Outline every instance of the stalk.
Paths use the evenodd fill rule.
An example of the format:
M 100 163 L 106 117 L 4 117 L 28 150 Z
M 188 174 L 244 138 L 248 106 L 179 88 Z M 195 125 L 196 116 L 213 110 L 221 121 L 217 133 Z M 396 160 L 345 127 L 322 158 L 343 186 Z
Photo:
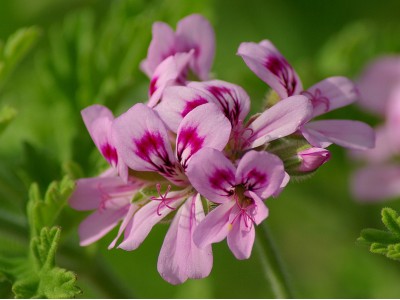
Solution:
M 268 227 L 265 221 L 257 227 L 258 234 L 256 236 L 256 241 L 255 246 L 260 258 L 260 260 L 265 277 L 269 284 L 275 297 L 279 299 L 286 298 L 294 298 L 293 291 L 291 286 L 288 281 L 287 275 L 285 269 L 284 269 L 282 260 L 278 252 L 275 244 L 272 238 Z

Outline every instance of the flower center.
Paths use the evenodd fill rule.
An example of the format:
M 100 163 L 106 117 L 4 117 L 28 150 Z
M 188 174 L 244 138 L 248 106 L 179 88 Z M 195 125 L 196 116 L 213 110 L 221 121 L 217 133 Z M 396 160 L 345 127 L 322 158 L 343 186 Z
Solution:
M 164 206 L 172 210 L 176 209 L 175 208 L 170 206 L 171 201 L 175 200 L 175 198 L 173 197 L 168 198 L 167 196 L 171 189 L 171 185 L 168 185 L 166 190 L 164 194 L 162 194 L 161 189 L 161 184 L 157 183 L 156 186 L 156 187 L 159 197 L 155 196 L 152 196 L 150 199 L 154 201 L 160 201 L 160 203 L 157 208 L 157 213 L 160 217 L 161 216 L 160 209 Z
M 231 223 L 232 226 L 235 221 L 236 221 L 238 217 L 242 216 L 246 227 L 250 228 L 255 221 L 253 217 L 250 212 L 250 209 L 254 207 L 255 205 L 254 201 L 253 199 L 248 197 L 244 194 L 247 190 L 243 184 L 242 184 L 235 186 L 233 197 L 239 210 L 239 211 L 234 218 Z

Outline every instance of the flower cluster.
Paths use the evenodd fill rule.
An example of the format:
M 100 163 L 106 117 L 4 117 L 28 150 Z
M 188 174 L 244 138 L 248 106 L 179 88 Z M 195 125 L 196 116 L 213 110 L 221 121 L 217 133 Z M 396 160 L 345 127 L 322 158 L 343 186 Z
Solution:
M 255 227 L 268 217 L 268 209 L 264 202 L 267 198 L 278 195 L 289 182 L 291 177 L 313 172 L 331 157 L 326 147 L 333 143 L 353 149 L 365 149 L 373 146 L 374 136 L 372 129 L 364 123 L 347 120 L 312 120 L 326 112 L 349 104 L 356 100 L 357 93 L 352 82 L 345 77 L 334 77 L 326 79 L 305 90 L 296 72 L 271 42 L 241 43 L 238 54 L 253 72 L 270 86 L 277 94 L 279 101 L 261 113 L 249 117 L 250 99 L 245 90 L 238 85 L 219 80 L 208 80 L 215 52 L 214 32 L 208 21 L 199 15 L 190 15 L 179 22 L 175 33 L 167 24 L 158 22 L 153 25 L 153 35 L 146 60 L 140 66 L 150 79 L 149 102 L 136 104 L 116 119 L 106 107 L 94 105 L 82 110 L 82 117 L 95 144 L 111 167 L 97 178 L 79 179 L 69 204 L 75 209 L 95 211 L 78 227 L 82 246 L 95 242 L 119 224 L 119 231 L 109 248 L 116 247 L 130 251 L 138 248 L 155 224 L 169 222 L 170 226 L 163 243 L 158 261 L 158 271 L 165 280 L 173 284 L 179 284 L 190 278 L 203 278 L 210 273 L 213 261 L 211 244 L 227 239 L 228 246 L 237 259 L 248 259 L 251 253 L 255 237 Z M 190 81 L 194 77 L 200 81 Z M 119 243 L 122 234 L 124 239 Z
M 383 122 L 376 129 L 376 147 L 370 150 L 361 152 L 355 151 L 352 152 L 353 157 L 363 161 L 367 164 L 354 173 L 352 181 L 352 191 L 355 197 L 360 200 L 370 202 L 379 201 L 400 196 L 400 167 L 399 163 L 400 149 L 400 141 L 398 132 L 400 123 L 400 57 L 388 56 L 379 58 L 372 62 L 367 66 L 357 82 L 357 85 L 360 92 L 360 99 L 359 103 L 361 107 L 379 117 Z

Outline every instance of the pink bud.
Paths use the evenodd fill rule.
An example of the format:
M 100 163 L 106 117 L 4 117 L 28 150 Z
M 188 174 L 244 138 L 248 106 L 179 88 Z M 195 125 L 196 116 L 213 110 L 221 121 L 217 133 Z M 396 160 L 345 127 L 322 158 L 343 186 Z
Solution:
M 313 147 L 302 151 L 298 152 L 298 157 L 300 158 L 301 162 L 299 169 L 300 172 L 311 172 L 315 170 L 330 159 L 330 153 L 327 149 Z

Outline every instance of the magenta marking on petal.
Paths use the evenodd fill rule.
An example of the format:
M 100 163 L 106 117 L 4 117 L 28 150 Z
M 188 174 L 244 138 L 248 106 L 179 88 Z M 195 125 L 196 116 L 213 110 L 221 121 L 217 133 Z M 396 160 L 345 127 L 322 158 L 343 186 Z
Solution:
M 231 123 L 233 127 L 239 122 L 239 118 L 241 111 L 240 103 L 235 94 L 232 90 L 224 86 L 208 86 L 207 89 L 216 99 L 219 103 L 221 107 L 223 112 L 228 119 Z M 231 109 L 227 97 L 231 98 L 233 107 Z
M 184 109 L 181 113 L 181 116 L 184 117 L 191 111 L 195 108 L 201 105 L 208 103 L 209 102 L 205 99 L 201 97 L 200 97 L 196 99 L 186 103 L 186 105 Z
M 154 94 L 154 93 L 157 89 L 156 85 L 158 80 L 158 77 L 156 76 L 152 78 L 150 84 L 149 88 L 149 92 L 150 96 Z
M 248 190 L 252 190 L 256 185 L 265 185 L 268 179 L 266 174 L 261 172 L 256 169 L 252 169 L 248 174 L 247 172 L 245 184 L 246 184 Z
M 101 145 L 101 153 L 112 166 L 116 166 L 118 163 L 118 155 L 116 149 L 108 143 Z
M 182 129 L 179 133 L 178 140 L 178 149 L 177 156 L 183 167 L 186 168 L 186 163 L 189 158 L 199 150 L 201 149 L 204 142 L 204 137 L 199 136 L 197 132 L 197 128 L 195 127 L 187 127 Z M 185 161 L 182 161 L 182 157 L 184 150 L 190 148 L 190 155 L 191 156 L 187 157 Z
M 322 93 L 320 89 L 316 89 L 314 94 L 308 91 L 302 91 L 301 94 L 307 97 L 311 102 L 313 106 L 314 112 L 314 114 L 328 112 L 330 108 L 330 103 L 328 98 L 322 95 Z
M 293 95 L 297 85 L 297 83 L 293 68 L 291 66 L 284 57 L 279 57 L 274 55 L 270 55 L 266 57 L 264 65 L 269 71 L 279 78 L 281 84 L 286 88 L 288 96 L 292 96 Z
M 224 182 L 228 182 L 232 188 L 235 184 L 235 177 L 233 173 L 228 170 L 222 169 L 216 169 L 212 175 L 211 177 L 210 175 L 209 182 L 210 184 L 213 189 L 221 190 L 225 191 L 228 196 L 232 195 L 234 191 L 231 189 L 227 190 L 223 185 Z
M 174 170 L 174 164 L 170 160 L 167 152 L 165 148 L 164 141 L 162 137 L 159 132 L 147 132 L 138 140 L 133 139 L 133 142 L 136 146 L 135 154 L 145 161 L 149 163 L 153 166 L 160 172 L 164 174 L 169 174 L 173 168 Z M 152 160 L 152 156 L 156 156 L 162 160 L 162 163 L 156 163 Z

